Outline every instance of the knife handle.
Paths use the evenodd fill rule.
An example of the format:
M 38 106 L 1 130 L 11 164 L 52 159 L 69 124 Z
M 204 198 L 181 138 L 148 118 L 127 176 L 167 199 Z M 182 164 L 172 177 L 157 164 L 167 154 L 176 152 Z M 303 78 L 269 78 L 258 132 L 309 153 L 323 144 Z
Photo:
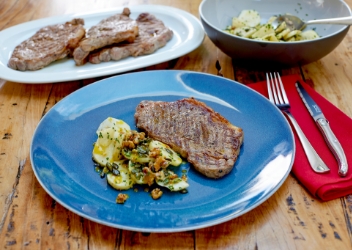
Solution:
M 324 118 L 320 118 L 316 120 L 316 122 L 324 137 L 324 138 L 328 145 L 338 162 L 339 168 L 338 174 L 342 177 L 346 176 L 348 169 L 348 165 L 346 157 L 343 149 L 341 145 L 334 134 L 331 129 L 328 121 Z
M 299 125 L 295 119 L 289 111 L 285 110 L 284 112 L 285 112 L 287 116 L 290 120 L 292 124 L 295 129 L 298 136 L 302 145 L 311 167 L 317 173 L 325 173 L 330 171 L 330 170 L 323 161 L 314 149 L 306 137 Z

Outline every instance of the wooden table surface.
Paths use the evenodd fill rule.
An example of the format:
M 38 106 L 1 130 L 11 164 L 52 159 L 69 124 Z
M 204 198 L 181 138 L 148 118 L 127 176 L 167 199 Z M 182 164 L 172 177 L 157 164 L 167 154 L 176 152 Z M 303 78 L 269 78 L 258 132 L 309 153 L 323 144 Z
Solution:
M 37 84 L 26 84 L 6 81 L 0 78 L 0 230 L 0 249 L 191 249 L 352 249 L 352 195 L 327 202 L 321 202 L 310 195 L 291 174 L 277 192 L 261 205 L 240 217 L 218 225 L 198 230 L 178 233 L 154 233 L 148 234 L 118 229 L 101 225 L 76 215 L 57 203 L 46 193 L 33 174 L 29 154 L 31 138 L 38 123 L 45 113 L 56 103 L 67 95 L 96 80 L 92 79 L 59 83 Z M 117 7 L 141 4 L 158 4 L 176 7 L 189 12 L 198 17 L 199 0 L 127 0 L 123 1 L 107 0 L 9 0 L 0 2 L 0 30 L 25 22 L 41 18 L 72 13 L 106 10 Z M 300 67 L 279 69 L 282 75 L 300 74 L 306 79 L 312 79 L 316 90 L 352 118 L 352 35 L 351 30 L 340 45 L 331 53 L 319 61 Z M 267 69 L 236 64 L 227 56 L 217 49 L 207 37 L 202 44 L 195 50 L 177 59 L 140 70 L 175 69 L 205 72 L 216 75 L 220 73 L 225 77 L 245 84 L 263 80 Z M 348 5 L 352 6 L 352 0 L 347 0 Z

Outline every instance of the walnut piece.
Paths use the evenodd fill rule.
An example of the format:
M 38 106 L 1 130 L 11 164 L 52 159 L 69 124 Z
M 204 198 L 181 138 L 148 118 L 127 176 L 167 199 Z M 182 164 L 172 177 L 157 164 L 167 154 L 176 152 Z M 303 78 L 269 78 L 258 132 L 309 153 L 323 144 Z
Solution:
M 162 196 L 163 192 L 158 188 L 156 188 L 151 191 L 151 195 L 154 200 L 158 199 Z
M 128 195 L 127 194 L 119 193 L 116 199 L 116 203 L 120 204 L 124 204 L 124 202 L 128 199 Z

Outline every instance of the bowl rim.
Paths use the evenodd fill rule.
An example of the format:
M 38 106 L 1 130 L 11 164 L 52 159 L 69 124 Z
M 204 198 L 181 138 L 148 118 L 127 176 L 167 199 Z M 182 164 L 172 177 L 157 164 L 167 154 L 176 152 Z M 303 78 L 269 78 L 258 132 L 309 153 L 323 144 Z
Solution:
M 277 41 L 264 41 L 253 39 L 246 38 L 238 36 L 233 35 L 218 28 L 212 24 L 204 17 L 203 12 L 203 7 L 206 1 L 212 1 L 210 0 L 203 0 L 200 4 L 198 9 L 201 20 L 214 29 L 226 36 L 236 38 L 240 40 L 257 43 L 268 44 L 282 45 L 285 44 L 300 44 L 311 43 L 323 40 L 327 38 L 329 38 L 345 31 L 348 30 L 350 25 L 345 25 L 340 29 L 328 35 L 324 36 L 319 36 L 319 38 L 311 40 L 295 41 L 290 42 L 290 41 L 285 42 L 281 41 L 275 42 Z M 352 16 L 352 12 L 350 7 L 349 6 L 345 1 L 342 0 L 338 1 L 340 2 L 346 7 L 350 14 L 350 16 Z

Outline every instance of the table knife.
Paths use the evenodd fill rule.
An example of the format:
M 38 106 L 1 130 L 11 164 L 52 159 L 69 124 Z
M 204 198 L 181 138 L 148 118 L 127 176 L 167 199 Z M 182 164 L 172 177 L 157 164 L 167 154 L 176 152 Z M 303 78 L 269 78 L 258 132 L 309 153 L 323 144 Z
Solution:
M 298 80 L 296 83 L 296 87 L 299 94 L 310 114 L 313 118 L 318 127 L 322 134 L 329 148 L 337 160 L 339 167 L 338 174 L 342 177 L 346 176 L 348 169 L 348 165 L 346 157 L 343 149 L 341 145 L 336 137 L 330 127 L 329 122 L 325 117 L 321 110 L 314 100 L 310 97 L 307 91 L 302 86 Z

